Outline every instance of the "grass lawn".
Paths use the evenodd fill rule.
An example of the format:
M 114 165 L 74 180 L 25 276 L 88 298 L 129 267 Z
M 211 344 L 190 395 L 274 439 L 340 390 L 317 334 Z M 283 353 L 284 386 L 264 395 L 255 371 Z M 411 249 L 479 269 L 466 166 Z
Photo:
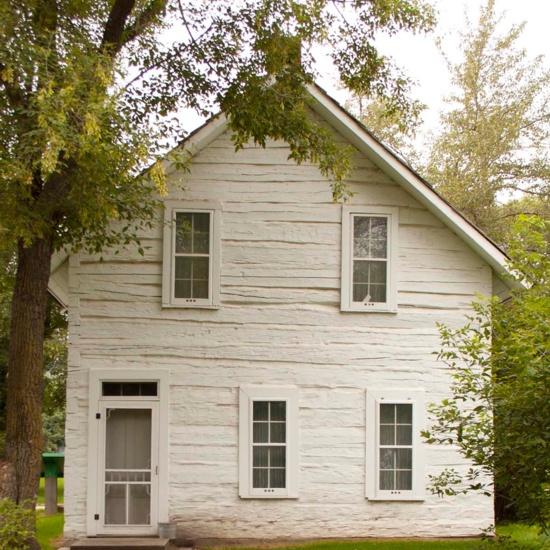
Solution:
M 63 530 L 63 513 L 58 513 L 54 515 L 44 516 L 40 512 L 37 517 L 37 537 L 42 549 L 43 550 L 54 550 L 57 546 L 53 545 L 54 541 L 62 536 Z

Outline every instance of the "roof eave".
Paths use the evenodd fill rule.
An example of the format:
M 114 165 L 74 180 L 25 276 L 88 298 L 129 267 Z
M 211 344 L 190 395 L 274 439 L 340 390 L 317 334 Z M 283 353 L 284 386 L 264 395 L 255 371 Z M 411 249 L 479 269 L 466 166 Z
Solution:
M 318 86 L 309 86 L 309 91 L 315 100 L 312 104 L 312 108 L 344 137 L 350 143 L 366 156 L 378 167 L 410 194 L 421 204 L 465 242 L 500 276 L 510 273 L 507 263 L 509 258 L 499 247 L 470 222 L 444 199 L 424 180 L 402 160 L 382 144 L 359 122 Z M 506 279 L 506 284 L 511 287 L 522 286 L 510 279 Z

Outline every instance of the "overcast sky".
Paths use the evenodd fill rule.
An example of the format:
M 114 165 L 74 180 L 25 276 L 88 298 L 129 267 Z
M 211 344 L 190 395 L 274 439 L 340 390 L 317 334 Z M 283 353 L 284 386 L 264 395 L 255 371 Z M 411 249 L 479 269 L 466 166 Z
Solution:
M 465 26 L 465 10 L 474 24 L 478 19 L 480 6 L 486 4 L 486 0 L 430 0 L 438 12 L 438 26 L 433 34 L 425 36 L 412 36 L 405 34 L 383 40 L 380 45 L 384 52 L 391 55 L 396 61 L 418 85 L 414 92 L 414 96 L 428 105 L 429 111 L 425 116 L 429 125 L 435 124 L 438 112 L 444 107 L 440 99 L 449 91 L 450 81 L 449 76 L 444 60 L 435 45 L 435 36 L 442 37 L 444 49 L 451 58 L 456 58 L 459 46 L 456 36 L 458 31 Z M 501 27 L 502 32 L 508 30 L 511 24 L 526 21 L 526 27 L 521 39 L 521 43 L 533 57 L 542 54 L 546 59 L 546 65 L 550 67 L 550 0 L 496 0 L 496 13 L 507 12 Z M 324 87 L 340 101 L 345 101 L 345 92 L 338 91 L 336 81 L 327 65 L 321 72 L 320 84 Z

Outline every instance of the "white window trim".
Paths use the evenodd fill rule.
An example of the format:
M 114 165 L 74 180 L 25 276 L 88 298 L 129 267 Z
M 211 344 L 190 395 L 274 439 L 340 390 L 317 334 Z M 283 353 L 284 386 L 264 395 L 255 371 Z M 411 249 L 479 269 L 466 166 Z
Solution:
M 341 311 L 358 312 L 382 312 L 397 313 L 397 274 L 398 252 L 398 208 L 382 207 L 369 207 L 358 205 L 343 205 L 342 210 L 342 266 L 341 289 Z M 352 266 L 353 252 L 353 243 L 352 234 L 353 228 L 352 219 L 355 214 L 362 215 L 386 217 L 388 221 L 388 238 L 387 303 L 361 303 L 353 302 L 353 286 L 352 282 L 353 272 Z
M 410 501 L 421 501 L 425 499 L 425 472 L 424 449 L 420 431 L 424 428 L 425 416 L 424 389 L 411 389 L 379 390 L 376 389 L 367 390 L 366 395 L 366 498 L 375 501 L 403 500 Z M 391 491 L 379 489 L 379 407 L 380 403 L 399 404 L 413 404 L 413 439 L 412 443 L 413 453 L 413 464 L 412 491 Z
M 94 517 L 98 510 L 98 500 L 101 496 L 97 494 L 98 480 L 98 453 L 102 445 L 100 441 L 98 421 L 95 415 L 99 412 L 100 404 L 104 402 L 157 402 L 159 407 L 158 438 L 159 443 L 158 452 L 158 502 L 151 504 L 157 507 L 157 522 L 169 522 L 168 497 L 169 459 L 169 371 L 162 369 L 147 369 L 102 370 L 98 369 L 89 371 L 88 443 L 87 536 L 98 536 L 99 522 Z M 158 382 L 158 389 L 157 396 L 142 396 L 125 399 L 120 396 L 108 397 L 102 396 L 102 382 L 124 382 L 147 382 L 154 381 Z M 151 530 L 146 535 L 157 534 L 157 525 L 145 526 L 144 530 Z
M 221 204 L 217 202 L 205 202 L 165 201 L 165 207 L 163 241 L 162 305 L 164 308 L 175 307 L 217 309 L 220 305 L 220 272 L 221 250 Z M 174 232 L 175 226 L 175 217 L 177 212 L 194 213 L 210 213 L 210 251 L 209 274 L 209 298 L 205 299 L 174 298 L 175 246 Z
M 292 386 L 240 386 L 239 399 L 239 494 L 240 498 L 269 499 L 298 498 L 299 486 L 299 389 Z M 252 409 L 254 401 L 258 400 L 269 401 L 275 400 L 287 402 L 286 415 L 286 488 L 266 490 L 252 488 Z

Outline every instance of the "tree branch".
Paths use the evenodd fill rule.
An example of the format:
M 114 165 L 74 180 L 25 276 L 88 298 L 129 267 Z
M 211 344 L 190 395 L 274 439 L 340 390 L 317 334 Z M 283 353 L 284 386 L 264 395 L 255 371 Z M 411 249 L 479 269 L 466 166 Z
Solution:
M 135 6 L 135 0 L 116 0 L 109 15 L 105 28 L 100 51 L 107 54 L 113 58 L 117 55 L 124 46 L 142 34 L 146 28 L 152 24 L 158 16 L 164 12 L 167 0 L 151 0 L 148 6 L 141 13 L 136 16 L 135 20 L 132 24 L 128 25 L 128 20 Z
M 122 45 L 129 43 L 140 35 L 147 27 L 153 23 L 156 18 L 164 12 L 166 5 L 166 0 L 152 0 L 150 5 L 138 16 L 133 24 L 124 31 L 124 40 Z
M 115 0 L 107 21 L 105 27 L 101 45 L 100 51 L 109 55 L 114 58 L 123 46 L 123 35 L 126 28 L 127 21 L 135 5 L 135 0 Z

